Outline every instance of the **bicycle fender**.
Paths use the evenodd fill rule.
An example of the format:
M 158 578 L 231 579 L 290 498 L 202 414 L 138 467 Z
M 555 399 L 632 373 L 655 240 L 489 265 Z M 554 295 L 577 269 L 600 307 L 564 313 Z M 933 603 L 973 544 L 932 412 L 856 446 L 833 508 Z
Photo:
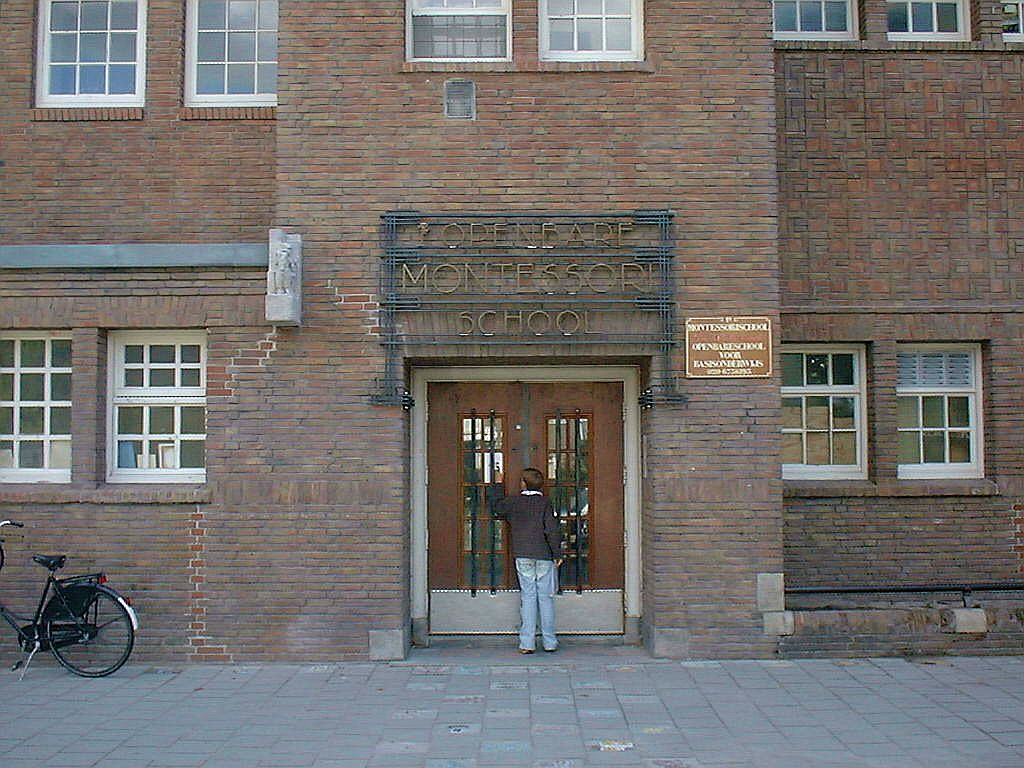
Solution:
M 136 633 L 139 629 L 139 624 L 136 612 L 121 595 L 114 593 L 115 598 L 127 612 L 130 618 L 133 629 Z

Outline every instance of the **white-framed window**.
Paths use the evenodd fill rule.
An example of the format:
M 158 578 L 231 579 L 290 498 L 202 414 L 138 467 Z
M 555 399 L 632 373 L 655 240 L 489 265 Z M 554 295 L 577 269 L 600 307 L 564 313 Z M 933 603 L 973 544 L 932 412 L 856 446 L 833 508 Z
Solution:
M 898 408 L 898 477 L 908 479 L 933 478 L 978 478 L 983 477 L 981 399 L 981 355 L 979 345 L 901 345 L 898 354 L 897 404 Z
M 40 0 L 38 32 L 37 106 L 47 107 L 142 106 L 145 98 L 146 36 L 146 0 Z
M 890 40 L 902 40 L 906 41 L 921 40 L 952 41 L 968 39 L 969 19 L 966 6 L 968 0 L 888 0 L 888 36 Z
M 274 106 L 277 102 L 278 0 L 189 0 L 187 13 L 186 80 L 185 100 L 187 105 Z
M 1005 0 L 1001 3 L 1003 14 L 1003 34 L 1004 40 L 1012 42 L 1024 42 L 1024 0 Z
M 0 333 L 0 482 L 71 482 L 71 338 L 59 333 Z
M 185 331 L 133 332 L 111 333 L 109 346 L 110 366 L 108 479 L 112 482 L 203 482 L 205 478 L 206 418 L 206 336 L 204 332 Z
M 542 59 L 562 61 L 628 60 L 636 61 L 643 58 L 643 33 L 642 0 L 540 0 L 540 51 Z
M 851 40 L 857 38 L 857 24 L 856 5 L 854 0 L 773 0 L 774 38 L 780 40 Z
M 787 479 L 862 479 L 866 477 L 866 444 L 864 347 L 855 345 L 785 345 L 781 351 L 782 385 L 782 405 L 783 477 Z
M 441 61 L 511 61 L 512 30 L 511 15 L 511 0 L 407 0 L 407 59 L 412 60 Z

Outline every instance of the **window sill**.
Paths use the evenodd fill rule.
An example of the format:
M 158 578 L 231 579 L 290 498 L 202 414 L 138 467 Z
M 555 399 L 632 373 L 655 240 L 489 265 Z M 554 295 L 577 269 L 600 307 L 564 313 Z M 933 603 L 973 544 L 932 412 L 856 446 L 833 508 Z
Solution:
M 276 120 L 276 106 L 188 106 L 178 108 L 178 119 L 185 121 L 241 120 L 270 121 Z
M 400 72 L 405 73 L 434 72 L 469 73 L 475 72 L 488 73 L 563 73 L 596 72 L 609 73 L 620 72 L 653 73 L 657 70 L 651 61 L 535 61 L 522 63 L 514 62 L 403 62 Z
M 803 480 L 784 480 L 784 497 L 789 498 L 889 497 L 994 496 L 1002 495 L 999 487 L 995 482 L 983 479 L 965 480 L 905 480 L 861 481 L 821 480 L 817 481 Z
M 28 484 L 3 484 L 4 502 L 10 504 L 26 503 L 43 504 L 193 504 L 209 503 L 211 493 L 207 486 L 186 484 L 170 485 L 148 485 L 144 484 L 122 485 L 80 485 Z
M 32 109 L 31 116 L 32 121 L 39 122 L 81 122 L 116 121 L 140 121 L 144 119 L 144 107 L 72 107 L 54 108 L 38 107 Z

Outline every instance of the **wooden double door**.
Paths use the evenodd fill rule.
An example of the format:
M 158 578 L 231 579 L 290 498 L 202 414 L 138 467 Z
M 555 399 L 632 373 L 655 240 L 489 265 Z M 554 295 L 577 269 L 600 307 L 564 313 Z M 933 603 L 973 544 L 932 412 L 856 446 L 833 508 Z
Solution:
M 559 574 L 562 592 L 579 594 L 600 590 L 622 590 L 624 577 L 623 388 L 621 382 L 543 383 L 506 382 L 435 382 L 428 384 L 428 578 L 430 590 L 485 592 L 518 588 L 506 523 L 492 519 L 493 506 L 506 495 L 520 492 L 519 475 L 525 467 L 537 467 L 545 476 L 545 489 L 559 517 L 564 543 L 564 561 Z

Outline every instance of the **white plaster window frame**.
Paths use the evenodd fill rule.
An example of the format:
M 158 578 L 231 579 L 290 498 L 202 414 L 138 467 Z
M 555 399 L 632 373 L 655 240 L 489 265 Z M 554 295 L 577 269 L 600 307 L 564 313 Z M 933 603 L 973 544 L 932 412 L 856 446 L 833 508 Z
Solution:
M 188 0 L 186 12 L 186 42 L 184 106 L 189 107 L 275 107 L 278 103 L 276 88 L 274 94 L 255 93 L 251 94 L 200 94 L 196 93 L 198 82 L 199 0 Z M 278 32 L 278 45 L 280 41 L 279 33 L 280 19 L 274 32 Z M 279 62 L 279 47 L 275 65 Z M 227 27 L 226 32 L 231 33 L 231 29 Z
M 984 477 L 984 455 L 982 353 L 980 344 L 900 344 L 897 352 L 969 352 L 971 356 L 971 368 L 972 382 L 970 386 L 901 386 L 897 383 L 896 396 L 965 395 L 969 397 L 970 438 L 971 462 L 955 462 L 908 464 L 897 464 L 897 479 L 979 479 Z M 897 427 L 897 431 L 925 431 L 924 428 L 903 430 Z M 942 429 L 947 434 L 951 429 L 947 426 Z
M 406 61 L 413 62 L 464 63 L 485 62 L 511 62 L 513 58 L 513 33 L 512 0 L 500 0 L 501 4 L 499 8 L 429 8 L 417 7 L 417 0 L 406 0 Z M 414 52 L 414 17 L 419 16 L 502 16 L 506 16 L 506 56 L 502 57 L 415 57 Z
M 847 29 L 843 31 L 781 31 L 774 28 L 776 0 L 772 0 L 773 38 L 781 41 L 794 40 L 846 41 L 859 39 L 859 27 L 858 8 L 856 0 L 845 0 L 847 17 Z M 830 0 L 817 0 L 822 6 Z M 796 12 L 799 26 L 799 6 Z M 825 11 L 822 7 L 823 19 Z M 791 0 L 798 3 L 799 0 Z
M 137 0 L 135 76 L 135 94 L 67 94 L 53 95 L 49 94 L 50 76 L 51 42 L 50 21 L 52 4 L 64 0 L 39 0 L 38 11 L 38 29 L 36 55 L 36 106 L 42 108 L 140 107 L 145 106 L 147 35 L 147 0 Z M 109 59 L 105 64 L 110 65 Z
M 898 3 L 908 5 L 908 13 L 911 13 L 909 6 L 914 2 L 926 2 L 932 5 L 932 17 L 937 27 L 937 5 L 946 2 L 955 3 L 957 7 L 957 15 L 958 31 L 954 33 L 932 31 L 924 32 L 909 31 L 905 32 L 887 32 L 887 39 L 891 41 L 935 41 L 939 42 L 962 41 L 970 40 L 970 16 L 967 6 L 967 0 L 887 0 L 887 12 L 890 5 Z M 912 26 L 912 14 L 908 19 L 908 26 Z
M 207 335 L 205 331 L 184 330 L 180 331 L 112 331 L 108 339 L 107 458 L 107 481 L 113 483 L 203 483 L 206 479 L 206 468 L 118 468 L 118 440 L 117 407 L 122 406 L 206 406 Z M 124 348 L 128 345 L 140 345 L 147 346 L 164 344 L 185 345 L 200 345 L 200 387 L 167 387 L 127 386 L 123 385 L 126 366 Z M 204 432 L 204 443 L 208 438 L 208 433 Z M 181 364 L 177 363 L 175 369 L 180 370 Z M 180 428 L 176 436 L 180 438 Z
M 1024 42 L 1024 0 L 1005 0 L 999 4 L 1004 7 L 1009 5 L 1016 6 L 1018 15 L 1018 24 L 1021 31 L 1016 33 L 1003 33 L 1003 40 L 1007 42 Z
M 5 407 L 11 407 L 15 410 L 14 417 L 17 424 L 17 411 L 22 402 L 30 402 L 33 407 L 44 407 L 44 430 L 41 436 L 44 454 L 44 465 L 50 464 L 51 447 L 54 440 L 50 430 L 51 407 L 72 407 L 72 400 L 53 400 L 51 390 L 52 374 L 62 374 L 73 375 L 73 366 L 52 366 L 52 342 L 57 340 L 72 341 L 71 331 L 52 331 L 48 332 L 0 332 L 0 339 L 15 341 L 15 366 L 0 368 L 0 372 L 14 375 L 15 398 L 10 401 L 3 401 Z M 28 372 L 44 374 L 44 400 L 21 401 L 17 395 L 18 377 L 27 368 L 18 360 L 20 341 L 46 341 L 46 351 L 43 366 L 28 366 Z M 44 468 L 0 468 L 0 483 L 71 483 L 71 467 L 64 469 L 54 469 L 44 466 Z M 56 442 L 67 442 L 71 453 L 71 443 L 73 438 L 71 434 L 59 436 Z M 17 428 L 12 435 L 16 453 L 21 432 Z
M 850 385 L 809 385 L 781 387 L 781 397 L 834 396 L 852 397 L 854 401 L 854 416 L 857 464 L 837 465 L 781 464 L 783 480 L 867 480 L 868 460 L 867 452 L 868 438 L 866 383 L 866 355 L 865 346 L 861 344 L 785 344 L 780 346 L 780 354 L 852 354 L 854 363 L 854 383 Z M 807 429 L 789 430 L 784 428 L 780 431 L 784 434 L 805 433 Z
M 551 51 L 550 46 L 550 29 L 551 15 L 549 11 L 549 0 L 539 0 L 538 5 L 539 21 L 538 26 L 540 59 L 544 61 L 582 62 L 599 61 L 642 61 L 644 57 L 644 25 L 643 0 L 630 0 L 631 38 L 631 48 L 627 51 Z M 575 13 L 572 18 L 596 18 L 607 19 L 608 15 L 597 16 Z M 610 18 L 623 18 L 613 14 Z

